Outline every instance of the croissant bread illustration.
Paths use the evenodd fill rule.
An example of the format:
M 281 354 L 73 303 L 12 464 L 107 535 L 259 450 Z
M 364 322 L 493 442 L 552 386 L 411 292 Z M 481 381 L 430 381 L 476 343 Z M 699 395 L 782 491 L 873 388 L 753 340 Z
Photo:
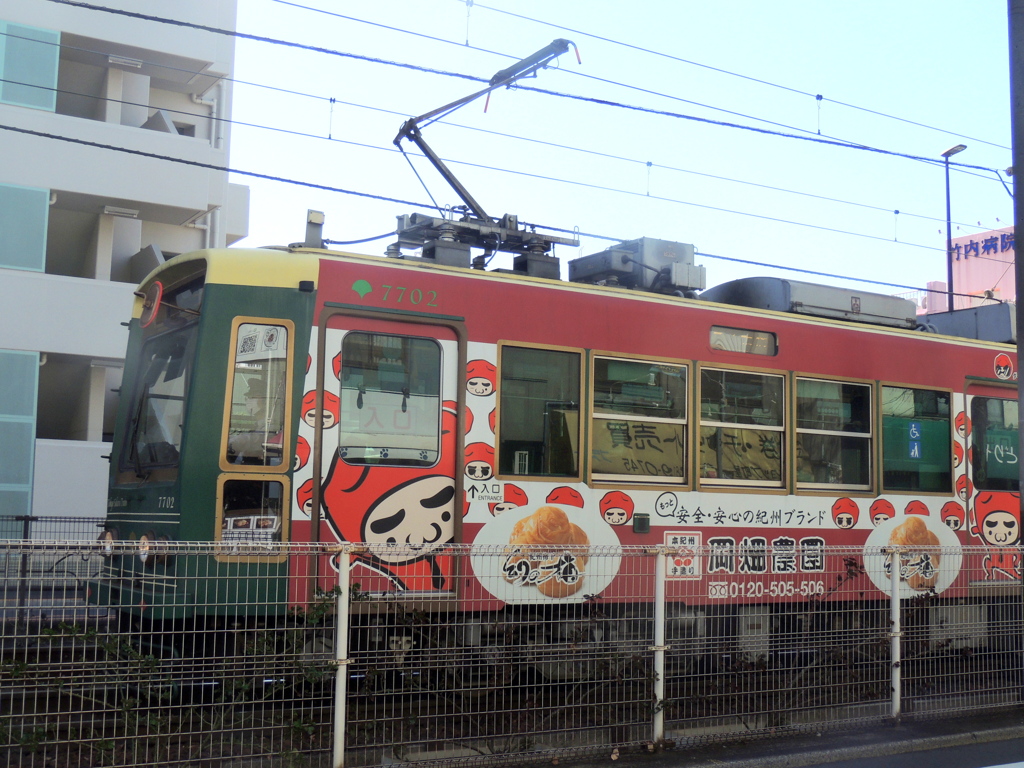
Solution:
M 940 543 L 936 534 L 929 530 L 923 519 L 917 516 L 911 516 L 891 531 L 889 543 L 895 546 L 908 547 L 928 547 L 931 551 L 927 552 L 926 557 L 930 558 L 931 568 L 913 568 L 912 572 L 905 578 L 906 582 L 912 589 L 920 591 L 932 588 L 938 579 L 938 568 L 941 558 L 939 551 Z M 911 553 L 911 563 L 919 559 L 926 553 Z M 906 555 L 901 556 L 905 559 Z
M 572 523 L 561 508 L 553 506 L 544 506 L 516 523 L 512 530 L 509 541 L 510 546 L 518 548 L 521 552 L 516 558 L 529 560 L 532 569 L 551 571 L 564 556 L 570 557 L 575 570 L 571 578 L 565 578 L 561 571 L 557 571 L 550 577 L 539 582 L 536 587 L 544 595 L 557 598 L 572 595 L 582 587 L 584 568 L 589 558 L 585 549 L 590 543 L 587 534 L 578 526 Z

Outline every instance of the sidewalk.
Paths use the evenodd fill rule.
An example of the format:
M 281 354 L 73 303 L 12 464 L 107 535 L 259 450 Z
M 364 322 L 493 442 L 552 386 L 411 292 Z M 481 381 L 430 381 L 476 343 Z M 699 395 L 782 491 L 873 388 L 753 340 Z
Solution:
M 624 752 L 617 758 L 632 766 L 650 768 L 798 768 L 860 758 L 871 758 L 1013 739 L 1024 739 L 1024 707 L 1009 710 L 945 719 L 907 720 L 898 725 L 886 723 L 870 725 L 855 729 L 798 734 L 790 736 L 755 738 L 741 743 L 712 744 L 689 747 L 682 745 L 657 755 L 640 755 Z M 595 766 L 602 761 L 590 760 L 587 765 Z

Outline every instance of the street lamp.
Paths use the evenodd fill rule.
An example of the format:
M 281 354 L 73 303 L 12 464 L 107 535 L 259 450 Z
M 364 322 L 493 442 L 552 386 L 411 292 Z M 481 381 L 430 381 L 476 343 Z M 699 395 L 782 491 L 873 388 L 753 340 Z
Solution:
M 953 261 L 951 226 L 950 197 L 949 168 L 949 158 L 961 152 L 966 149 L 966 145 L 959 144 L 950 148 L 941 154 L 945 162 L 946 215 L 947 241 L 947 277 L 948 311 L 952 312 L 954 308 Z

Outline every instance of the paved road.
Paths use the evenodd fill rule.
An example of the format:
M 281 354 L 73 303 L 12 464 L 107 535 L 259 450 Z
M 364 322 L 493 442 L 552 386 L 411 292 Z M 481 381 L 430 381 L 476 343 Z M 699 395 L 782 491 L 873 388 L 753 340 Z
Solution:
M 684 746 L 655 755 L 623 753 L 616 768 L 994 768 L 1007 765 L 1024 767 L 1024 707 L 1019 706 L 1003 711 L 955 718 L 916 721 L 909 719 L 898 725 L 881 723 L 843 731 L 813 733 L 788 737 L 755 739 L 746 743 L 699 746 Z M 588 760 L 578 768 L 611 768 L 607 760 Z
M 816 763 L 808 768 L 1024 768 L 1024 762 L 1018 762 L 1024 755 L 1024 739 L 1009 740 L 942 748 L 919 752 L 844 760 L 837 762 Z

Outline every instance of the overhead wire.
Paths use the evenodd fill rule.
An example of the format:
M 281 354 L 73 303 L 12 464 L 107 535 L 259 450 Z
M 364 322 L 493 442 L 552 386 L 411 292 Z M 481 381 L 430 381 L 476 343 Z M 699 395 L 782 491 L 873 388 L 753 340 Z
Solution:
M 563 177 L 549 176 L 462 160 L 446 158 L 446 162 L 456 165 L 591 189 L 636 197 L 643 197 L 652 200 L 736 215 L 767 221 L 885 242 L 907 247 L 938 251 L 943 249 L 907 241 L 892 241 L 886 237 L 789 219 L 716 206 L 609 186 L 594 184 Z M 395 153 L 396 149 L 342 139 L 331 138 L 288 129 L 219 118 L 203 117 L 209 120 L 222 120 L 233 125 L 263 129 L 311 139 L 330 141 L 360 148 Z M 430 207 L 444 215 L 444 210 L 433 196 L 409 157 L 403 153 L 433 203 Z M 41 86 L 0 78 L 0 82 L 10 82 L 68 94 L 100 99 L 105 97 L 94 96 Z M 164 108 L 169 113 L 195 117 L 194 113 Z M 124 100 L 107 99 L 123 105 L 142 106 L 146 105 Z M 879 210 L 889 210 L 867 206 Z
M 112 8 L 78 0 L 49 0 L 54 3 L 123 15 L 150 21 L 173 24 L 246 39 L 289 46 L 376 63 L 398 66 L 421 71 L 483 82 L 482 78 L 425 67 L 343 52 L 327 48 L 219 28 Z M 661 110 L 657 110 L 600 99 L 521 85 L 520 90 L 527 90 L 555 96 L 592 102 L 598 104 L 662 115 L 790 138 L 808 140 L 829 145 L 858 149 L 935 164 L 940 162 L 932 158 L 816 137 L 808 137 L 778 132 L 752 126 L 747 126 Z M 958 169 L 984 170 L 998 174 L 998 170 L 976 165 L 961 163 L 950 163 Z M 687 205 L 700 205 L 681 201 L 672 201 Z M 803 226 L 817 226 L 796 222 L 788 222 Z M 716 209 L 741 214 L 744 212 Z M 831 229 L 830 231 L 845 232 L 844 230 Z M 788 220 L 777 219 L 783 223 Z M 863 236 L 858 233 L 846 233 Z M 918 247 L 928 247 L 912 244 Z
M 245 176 L 381 201 L 428 209 L 432 207 L 427 204 L 354 190 L 241 169 L 134 149 L 0 123 L 1 130 L 80 145 L 222 172 Z M 701 252 L 703 256 L 777 269 L 818 275 L 847 281 L 880 285 L 927 292 L 928 288 L 923 288 L 830 273 L 813 271 L 799 268 L 753 261 Z M 521 222 L 524 226 L 556 232 L 572 232 L 581 236 L 595 237 L 604 240 L 620 242 L 624 239 L 600 235 L 591 235 L 573 230 L 568 230 L 525 222 Z M 374 237 L 366 239 L 367 242 L 380 238 Z M 956 294 L 964 297 L 971 294 Z
M 46 0 L 53 3 L 125 16 L 137 19 L 185 27 L 260 42 L 274 44 L 372 63 L 398 67 L 430 74 L 442 75 L 487 84 L 487 79 L 473 75 L 361 55 L 313 45 L 221 28 L 98 5 L 80 0 Z M 632 111 L 726 127 L 768 135 L 875 153 L 934 164 L 942 165 L 944 161 L 933 158 L 810 135 L 805 136 L 680 113 L 667 110 L 661 110 L 604 99 L 562 92 L 533 86 L 517 85 L 516 89 Z M 958 162 L 949 162 L 951 168 L 977 170 L 991 173 L 995 168 Z
M 677 173 L 692 175 L 830 202 L 872 210 L 889 212 L 894 208 L 846 200 L 797 190 L 711 174 L 649 161 L 645 161 L 573 146 L 446 121 L 441 122 L 446 125 L 457 128 L 594 156 L 607 158 Z M 327 102 L 340 104 L 405 118 L 405 113 L 334 98 L 225 76 L 223 80 L 241 85 L 251 86 Z M 144 104 L 92 94 L 87 94 L 63 89 L 18 82 L 0 77 L 1 82 L 52 90 L 56 93 L 135 106 L 150 106 Z M 261 124 L 217 117 L 212 119 L 234 125 L 276 131 L 309 138 L 325 138 L 318 135 Z M 193 75 L 208 74 L 201 71 L 143 60 L 144 64 Z M 939 217 L 933 217 L 900 209 L 900 215 L 939 222 L 945 222 Z M 84 53 L 102 53 L 91 49 L 61 44 L 62 48 Z M 163 107 L 165 111 L 192 117 L 194 113 Z M 0 31 L 0 35 L 21 39 L 18 35 Z M 970 227 L 976 226 L 965 222 L 953 222 L 959 226 Z M 274 0 L 287 5 L 298 5 L 286 0 Z
M 521 57 L 475 46 L 474 46 L 408 29 L 379 23 L 329 10 L 306 5 L 289 0 L 271 0 L 280 4 L 337 18 L 428 40 L 516 60 Z M 739 112 L 649 89 L 621 82 L 595 76 L 575 70 L 563 70 L 574 76 L 663 98 L 772 125 L 794 131 L 814 133 L 807 129 Z
M 827 101 L 836 105 L 890 119 L 934 131 L 957 136 L 1001 149 L 1010 150 L 1011 147 L 919 122 L 830 98 L 773 82 L 644 47 L 558 24 L 486 5 L 474 0 L 473 7 L 513 17 L 601 41 L 730 76 L 815 99 Z M 460 3 L 467 0 L 455 0 Z M 274 0 L 279 3 L 284 0 Z

